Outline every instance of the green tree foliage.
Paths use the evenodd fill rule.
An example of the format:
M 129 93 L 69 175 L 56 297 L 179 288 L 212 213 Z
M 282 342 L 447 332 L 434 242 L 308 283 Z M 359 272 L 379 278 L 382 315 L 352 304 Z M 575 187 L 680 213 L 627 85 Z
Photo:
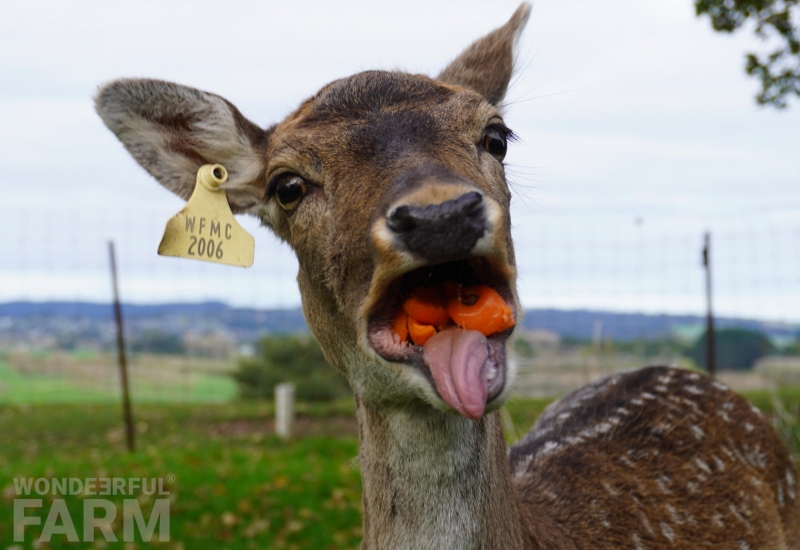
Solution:
M 752 368 L 757 360 L 774 352 L 774 347 L 767 337 L 763 333 L 741 329 L 724 329 L 715 332 L 715 341 L 716 363 L 718 368 L 725 369 L 745 370 Z M 707 336 L 705 332 L 686 353 L 700 366 L 707 368 L 706 357 Z
M 180 336 L 166 333 L 156 330 L 145 330 L 142 334 L 135 338 L 131 339 L 129 346 L 132 352 L 142 352 L 160 354 L 180 354 L 185 351 Z
M 746 73 L 761 80 L 762 90 L 755 98 L 760 105 L 771 105 L 777 108 L 786 108 L 788 95 L 800 96 L 800 33 L 798 29 L 800 18 L 800 0 L 695 0 L 696 15 L 701 16 L 707 14 L 710 18 L 712 26 L 716 31 L 732 33 L 749 21 L 754 22 L 756 35 L 763 40 L 772 40 L 779 45 L 769 53 L 764 55 L 748 53 L 746 57 Z
M 312 401 L 326 401 L 349 395 L 350 389 L 344 377 L 328 364 L 317 342 L 312 337 L 294 336 L 267 336 L 259 342 L 257 352 L 253 357 L 240 359 L 239 370 L 232 375 L 239 385 L 241 397 L 270 399 L 274 398 L 274 388 L 279 383 L 290 382 L 295 384 L 297 399 Z
M 793 355 L 800 356 L 800 334 L 798 334 L 794 342 L 787 346 L 783 351 L 785 355 Z

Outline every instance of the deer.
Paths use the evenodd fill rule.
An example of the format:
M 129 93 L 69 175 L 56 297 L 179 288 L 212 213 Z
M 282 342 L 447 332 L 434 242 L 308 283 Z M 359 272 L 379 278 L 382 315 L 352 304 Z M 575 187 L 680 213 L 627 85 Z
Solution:
M 162 185 L 186 200 L 191 194 L 200 165 L 223 164 L 229 176 L 223 186 L 233 212 L 254 216 L 294 250 L 299 264 L 297 279 L 305 318 L 331 365 L 347 377 L 355 397 L 363 494 L 363 549 L 646 549 L 661 548 L 800 549 L 800 515 L 797 474 L 788 450 L 764 416 L 730 388 L 697 372 L 659 366 L 610 375 L 552 402 L 525 437 L 508 450 L 498 410 L 511 395 L 517 367 L 507 345 L 514 328 L 489 336 L 457 326 L 444 329 L 422 345 L 401 341 L 390 326 L 408 292 L 438 281 L 487 285 L 499 294 L 519 321 L 521 314 L 504 158 L 514 135 L 504 121 L 504 103 L 530 6 L 523 3 L 505 24 L 471 44 L 435 77 L 398 71 L 366 71 L 328 83 L 275 126 L 260 128 L 219 95 L 160 80 L 120 79 L 101 86 L 94 100 L 97 113 L 138 163 Z

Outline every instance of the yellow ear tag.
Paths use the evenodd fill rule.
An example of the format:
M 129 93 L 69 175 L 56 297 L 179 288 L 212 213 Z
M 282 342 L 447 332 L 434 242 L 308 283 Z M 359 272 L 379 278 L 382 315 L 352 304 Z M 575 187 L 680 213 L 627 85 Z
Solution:
M 158 251 L 159 255 L 172 256 L 243 267 L 251 267 L 254 259 L 254 238 L 242 228 L 234 218 L 228 203 L 225 191 L 219 186 L 227 180 L 227 172 L 223 166 L 218 164 L 206 164 L 198 169 L 195 188 L 185 207 L 168 221 Z

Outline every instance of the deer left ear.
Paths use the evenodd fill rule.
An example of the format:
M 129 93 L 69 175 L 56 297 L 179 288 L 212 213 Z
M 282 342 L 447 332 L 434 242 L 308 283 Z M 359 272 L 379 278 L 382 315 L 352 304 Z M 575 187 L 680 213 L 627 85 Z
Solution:
M 437 76 L 437 80 L 450 84 L 463 86 L 481 94 L 492 104 L 499 107 L 506 93 L 513 72 L 516 45 L 530 14 L 531 5 L 523 2 L 517 9 L 506 24 L 474 42 L 453 61 Z

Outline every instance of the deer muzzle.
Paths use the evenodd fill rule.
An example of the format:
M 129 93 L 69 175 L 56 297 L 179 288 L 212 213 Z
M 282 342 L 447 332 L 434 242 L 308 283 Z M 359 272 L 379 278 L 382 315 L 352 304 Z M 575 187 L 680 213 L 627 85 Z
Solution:
M 411 185 L 409 191 L 394 198 L 373 221 L 372 237 L 376 260 L 370 292 L 363 311 L 369 345 L 384 360 L 407 365 L 425 377 L 435 395 L 433 404 L 475 420 L 498 405 L 508 380 L 505 344 L 515 322 L 517 310 L 514 291 L 515 269 L 509 263 L 507 226 L 499 204 L 469 182 L 452 180 L 429 185 Z M 495 333 L 461 325 L 454 318 L 430 323 L 428 337 L 424 340 L 398 334 L 409 299 L 423 295 L 449 309 L 453 306 L 453 299 L 462 300 L 469 289 L 489 289 L 514 319 Z

